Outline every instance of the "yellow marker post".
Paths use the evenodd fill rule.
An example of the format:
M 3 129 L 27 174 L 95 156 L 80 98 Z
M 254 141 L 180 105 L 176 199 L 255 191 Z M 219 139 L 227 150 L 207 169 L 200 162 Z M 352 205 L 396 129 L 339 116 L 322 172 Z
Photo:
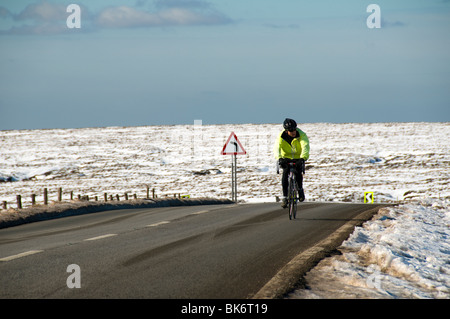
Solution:
M 369 203 L 373 204 L 374 202 L 374 192 L 364 192 L 364 203 Z

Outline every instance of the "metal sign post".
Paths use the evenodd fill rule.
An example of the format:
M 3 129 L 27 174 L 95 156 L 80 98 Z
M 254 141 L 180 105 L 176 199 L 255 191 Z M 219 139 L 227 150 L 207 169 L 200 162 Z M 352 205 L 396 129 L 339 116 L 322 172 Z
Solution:
M 237 202 L 237 167 L 236 169 L 237 163 L 237 159 L 236 155 L 233 154 L 231 158 L 232 160 L 231 164 L 232 170 L 231 175 L 232 175 L 231 179 L 232 197 L 232 201 Z
M 235 133 L 233 131 L 229 137 L 222 150 L 221 155 L 232 155 L 231 169 L 231 175 L 232 201 L 237 202 L 237 159 L 236 155 L 243 155 L 247 153 L 242 146 Z

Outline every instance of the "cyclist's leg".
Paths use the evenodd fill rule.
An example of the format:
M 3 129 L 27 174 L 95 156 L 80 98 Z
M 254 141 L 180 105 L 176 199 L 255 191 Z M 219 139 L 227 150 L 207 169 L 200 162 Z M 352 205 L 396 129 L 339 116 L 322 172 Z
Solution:
M 283 168 L 282 179 L 282 187 L 283 195 L 282 202 L 281 206 L 286 209 L 287 205 L 288 187 L 288 184 L 289 168 L 285 167 L 287 168 Z
M 301 168 L 298 168 L 296 171 L 296 179 L 297 181 L 299 201 L 302 202 L 304 201 L 305 197 L 303 187 L 303 176 L 301 172 Z
M 288 182 L 289 172 L 289 168 L 285 168 L 287 169 L 283 169 L 282 179 L 282 183 L 283 195 L 285 198 L 288 194 L 288 186 L 289 180 Z

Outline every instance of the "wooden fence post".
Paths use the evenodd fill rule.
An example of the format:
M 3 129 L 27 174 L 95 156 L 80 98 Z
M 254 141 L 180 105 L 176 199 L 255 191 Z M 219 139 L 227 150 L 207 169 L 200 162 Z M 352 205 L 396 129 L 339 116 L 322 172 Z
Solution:
M 107 193 L 104 193 L 104 200 L 106 203 L 107 199 Z
M 62 200 L 62 188 L 58 188 L 58 202 L 61 202 Z
M 8 209 L 7 208 L 7 201 L 3 201 L 3 204 L 2 205 L 4 210 Z
M 32 206 L 35 206 L 36 204 L 36 194 L 32 194 L 31 196 Z
M 47 188 L 44 188 L 44 205 L 48 205 L 48 192 Z
M 18 195 L 16 196 L 17 200 L 17 207 L 18 209 L 22 209 L 22 204 L 21 195 Z

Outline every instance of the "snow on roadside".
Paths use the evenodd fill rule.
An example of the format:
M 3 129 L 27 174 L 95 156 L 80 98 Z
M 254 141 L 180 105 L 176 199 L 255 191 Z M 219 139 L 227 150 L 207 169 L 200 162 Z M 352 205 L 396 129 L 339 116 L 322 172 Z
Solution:
M 380 209 L 373 219 L 356 228 L 352 235 L 338 248 L 342 254 L 324 259 L 312 270 L 306 276 L 306 289 L 299 289 L 290 294 L 289 298 L 391 298 L 450 299 L 450 200 L 441 200 L 429 198 L 418 202 Z

